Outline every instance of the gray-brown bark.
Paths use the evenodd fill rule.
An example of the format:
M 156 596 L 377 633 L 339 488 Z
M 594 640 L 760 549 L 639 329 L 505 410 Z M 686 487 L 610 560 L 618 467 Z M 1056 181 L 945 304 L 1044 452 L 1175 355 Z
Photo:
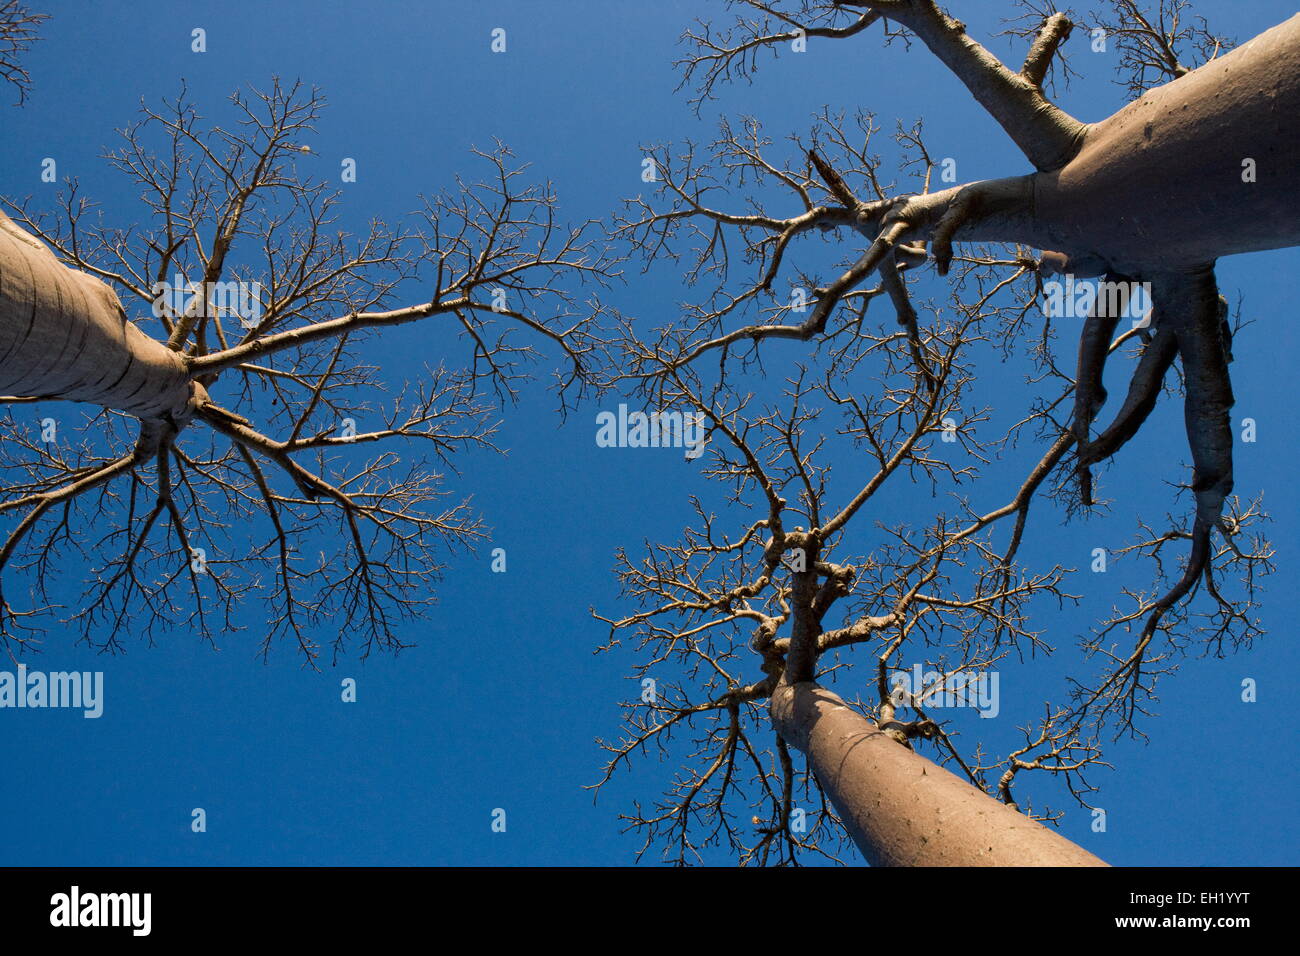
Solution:
M 1061 33 L 1047 34 L 1031 50 L 1025 70 L 1019 73 L 1006 68 L 987 50 L 967 34 L 963 23 L 950 17 L 929 1 L 889 0 L 881 3 L 845 4 L 869 6 L 907 26 L 952 73 L 960 79 L 983 108 L 993 116 L 1038 170 L 1060 169 L 1079 149 L 1086 127 L 1045 98 L 1039 82 Z M 1068 23 L 1058 14 L 1057 30 L 1069 31 Z
M 191 396 L 190 376 L 182 356 L 138 329 L 125 314 L 116 294 L 101 280 L 63 265 L 43 243 L 25 232 L 0 211 L 0 395 L 53 398 L 92 403 L 146 419 L 185 417 Z
M 1114 268 L 1162 268 L 1207 263 L 1225 255 L 1293 246 L 1300 242 L 1300 197 L 1292 179 L 1300 163 L 1300 139 L 1293 127 L 1300 110 L 1300 14 L 1296 16 L 1174 81 L 1151 90 L 1107 119 L 1088 127 L 1079 151 L 1060 171 L 1034 176 L 1033 214 L 1049 233 L 1047 246 L 1077 255 L 1096 255 Z M 1255 176 L 1244 176 L 1243 161 L 1254 161 Z
M 973 183 L 915 198 L 879 215 L 910 224 L 898 239 L 930 238 L 958 202 L 966 206 L 941 229 L 943 241 L 1016 242 L 1068 254 L 1070 272 L 1093 276 L 1107 269 L 1128 274 L 1202 266 L 1226 255 L 1288 247 L 1300 243 L 1300 198 L 1290 178 L 1300 164 L 1300 139 L 1290 127 L 1300 110 L 1300 14 L 1199 68 L 1148 92 L 1110 117 L 1083 129 L 1071 141 L 1075 150 L 1061 166 L 1024 176 Z M 1253 176 L 1243 175 L 1245 161 L 1254 161 Z M 1046 116 L 1042 125 L 1054 129 L 1058 120 Z
M 808 756 L 820 786 L 834 804 L 846 829 L 870 864 L 880 866 L 1105 866 L 1104 861 L 976 788 L 890 737 L 831 692 L 812 683 L 780 684 L 774 692 L 769 705 L 774 726 L 786 741 Z

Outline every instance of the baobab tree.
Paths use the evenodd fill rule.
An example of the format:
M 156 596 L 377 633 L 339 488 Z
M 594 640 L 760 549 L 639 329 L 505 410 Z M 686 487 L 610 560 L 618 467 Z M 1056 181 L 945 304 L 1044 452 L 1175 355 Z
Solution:
M 786 147 L 775 145 L 758 120 L 726 121 L 712 146 L 651 148 L 659 183 L 653 194 L 630 201 L 614 232 L 649 262 L 683 262 L 696 293 L 680 319 L 650 335 L 627 322 L 624 363 L 604 384 L 701 415 L 709 436 L 704 475 L 727 489 L 715 505 L 694 497 L 697 518 L 678 541 L 619 556 L 618 575 L 636 610 L 607 616 L 610 646 L 632 641 L 645 691 L 626 707 L 624 734 L 609 743 L 604 781 L 648 749 L 681 761 L 662 798 L 625 816 L 666 859 L 689 863 L 719 845 L 743 863 L 791 863 L 812 852 L 839 859 L 848 839 L 874 864 L 1096 864 L 1101 861 L 1037 823 L 1060 817 L 1023 797 L 1026 778 L 1054 777 L 1086 808 L 1107 739 L 1139 733 L 1160 678 L 1189 646 L 1220 653 L 1258 637 L 1257 580 L 1272 568 L 1260 501 L 1233 496 L 1230 363 L 1234 320 L 1214 278 L 1216 258 L 1300 242 L 1300 203 L 1288 181 L 1300 153 L 1290 122 L 1300 104 L 1300 15 L 1235 48 L 1178 0 L 1117 0 L 1080 12 L 1024 1 L 1006 31 L 1024 43 L 1023 67 L 1006 66 L 933 0 L 737 0 L 731 25 L 699 24 L 685 32 L 684 81 L 704 103 L 722 81 L 746 78 L 765 57 L 812 40 L 857 43 L 867 64 L 873 32 L 952 73 L 1020 150 L 1032 171 L 938 190 L 922 125 L 897 125 L 903 181 L 891 181 L 877 150 L 875 116 L 824 113 Z M 1082 644 L 1060 695 L 1025 702 L 1024 745 L 1000 756 L 960 745 L 961 724 L 943 699 L 984 688 L 1004 664 L 1052 652 L 1040 609 L 1072 600 L 1067 567 L 1028 567 L 1019 557 L 1034 502 L 1047 496 L 1070 515 L 1094 509 L 1093 470 L 1133 440 L 1166 389 L 1183 392 L 1193 512 L 1162 529 L 1145 524 L 1123 553 L 1151 559 L 1153 586 L 1126 590 Z M 1048 92 L 1075 24 L 1108 43 L 1131 102 L 1110 117 L 1089 123 L 1069 115 Z M 1038 401 L 1003 420 L 978 403 L 979 356 L 1024 347 L 1035 364 Z M 1073 369 L 1056 360 L 1060 316 L 1042 308 L 1044 285 L 1060 278 L 1104 287 L 1084 316 Z M 1105 428 L 1093 429 L 1107 399 L 1102 375 L 1115 356 L 1133 353 L 1126 396 Z M 1039 445 L 1021 479 L 1008 488 L 977 478 L 1034 436 Z M 866 698 L 848 702 L 817 683 L 853 665 L 869 667 Z M 914 482 L 961 496 L 950 510 L 899 491 Z M 946 283 L 946 306 L 916 297 L 928 263 Z M 761 400 L 759 380 L 777 368 L 784 395 Z M 1149 292 L 1151 307 L 1121 327 L 1135 291 Z
M 550 184 L 538 183 L 501 143 L 471 159 L 482 172 L 424 197 L 409 223 L 392 227 L 375 218 L 359 236 L 339 229 L 341 192 L 308 174 L 313 129 L 325 102 L 316 89 L 276 80 L 269 88 L 233 94 L 222 122 L 206 121 L 185 93 L 158 106 L 146 105 L 106 161 L 138 189 L 142 204 L 127 222 L 107 222 L 71 180 L 53 210 L 11 198 L 0 215 L 0 398 L 4 405 L 0 493 L 0 640 L 11 653 L 58 620 L 95 646 L 113 648 L 172 627 L 212 640 L 235 625 L 237 607 L 266 611 L 262 650 L 286 639 L 313 663 L 322 650 L 400 648 L 402 622 L 426 611 L 447 553 L 480 543 L 487 530 L 464 494 L 449 499 L 442 472 L 463 449 L 491 447 L 498 408 L 511 400 L 541 352 L 555 350 L 562 404 L 582 393 L 602 309 L 583 290 L 604 284 L 617 270 L 590 224 L 563 225 Z M 394 388 L 375 361 L 375 337 L 416 322 L 440 359 L 421 379 Z M 68 566 L 90 569 L 81 600 L 59 608 L 50 586 Z

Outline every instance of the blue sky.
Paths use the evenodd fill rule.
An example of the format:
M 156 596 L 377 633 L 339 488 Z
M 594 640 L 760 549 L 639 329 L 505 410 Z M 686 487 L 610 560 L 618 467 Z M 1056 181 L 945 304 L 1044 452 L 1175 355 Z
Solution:
M 488 549 L 452 560 L 432 616 L 402 633 L 416 648 L 306 671 L 289 646 L 257 659 L 259 608 L 248 608 L 250 630 L 225 638 L 218 652 L 179 632 L 151 648 L 130 640 L 123 656 L 93 655 L 55 627 L 30 667 L 105 671 L 105 715 L 93 721 L 71 711 L 0 711 L 0 864 L 628 864 L 639 843 L 616 820 L 632 799 L 653 800 L 673 766 L 648 760 L 615 781 L 595 805 L 584 786 L 597 780 L 602 756 L 592 740 L 618 733 L 618 701 L 633 692 L 627 655 L 592 653 L 606 636 L 587 609 L 620 610 L 611 568 L 616 547 L 674 538 L 689 519 L 687 495 L 714 493 L 678 455 L 596 448 L 592 405 L 561 421 L 540 385 L 502 413 L 501 456 L 467 456 L 451 488 L 472 495 L 509 560 L 507 574 L 491 574 Z M 98 158 L 145 98 L 175 94 L 183 77 L 195 101 L 213 111 L 234 88 L 279 76 L 321 85 L 330 103 L 312 146 L 324 165 L 343 155 L 357 158 L 359 179 L 345 188 L 345 216 L 355 228 L 372 216 L 397 219 L 473 165 L 468 149 L 501 138 L 556 186 L 566 218 L 602 217 L 640 189 L 641 144 L 711 136 L 718 113 L 758 115 L 774 138 L 803 131 L 820 107 L 874 109 L 885 126 L 923 116 L 932 153 L 958 157 L 961 181 L 1028 171 L 1009 141 L 922 49 L 882 48 L 874 32 L 850 42 L 813 43 L 808 54 L 765 64 L 753 83 L 726 88 L 698 119 L 676 88 L 677 37 L 701 11 L 727 16 L 721 4 L 610 2 L 173 4 L 169 2 L 35 3 L 53 15 L 26 61 L 35 89 L 23 109 L 4 108 L 0 192 L 53 205 L 53 187 L 39 183 L 40 159 L 50 156 L 125 225 L 135 209 L 133 189 Z M 1107 752 L 1115 770 L 1096 774 L 1110 826 L 1101 835 L 1050 786 L 1037 791 L 1068 810 L 1062 832 L 1115 864 L 1283 864 L 1296 862 L 1292 717 L 1299 657 L 1290 612 L 1300 570 L 1292 554 L 1298 518 L 1290 477 L 1297 437 L 1283 357 L 1296 352 L 1297 251 L 1289 250 L 1221 261 L 1219 286 L 1254 322 L 1234 343 L 1235 419 L 1255 417 L 1260 439 L 1236 449 L 1237 494 L 1264 493 L 1279 567 L 1265 591 L 1266 638 L 1241 656 L 1189 659 L 1164 691 L 1147 745 L 1121 741 Z M 1041 620 L 1063 653 L 1116 596 L 1117 584 L 1085 571 L 1091 548 L 1127 544 L 1137 515 L 1156 521 L 1177 505 L 1166 482 L 1186 479 L 1181 409 L 1165 400 L 1137 441 L 1104 476 L 1117 501 L 1110 515 L 1068 524 L 1049 504 L 1037 506 L 1023 558 L 1084 568 L 1072 583 L 1085 601 Z M 1099 120 L 1123 104 L 1123 92 L 1077 36 L 1069 46 L 1084 77 L 1060 101 L 1081 120 Z M 651 326 L 665 320 L 687 293 L 662 270 L 614 289 L 611 303 Z M 1286 2 L 1200 2 L 1213 27 L 1242 41 L 1295 12 Z M 390 382 L 416 375 L 449 344 L 406 328 L 373 348 Z M 1024 366 L 988 358 L 987 399 L 1005 410 L 1025 401 Z M 981 40 L 990 34 L 989 4 L 954 4 Z M 1006 490 L 990 481 L 971 490 L 973 503 L 1001 504 Z M 1237 700 L 1244 677 L 1259 680 L 1258 703 Z M 491 54 L 489 32 L 507 28 L 508 53 Z M 208 53 L 190 52 L 192 28 L 207 29 Z M 358 702 L 340 702 L 340 680 L 357 679 Z M 207 833 L 190 832 L 192 808 L 207 810 Z M 491 832 L 492 809 L 507 810 L 507 832 Z M 1031 453 L 1024 449 L 1002 474 L 1022 473 Z M 1005 38 L 988 41 L 996 53 L 1019 57 Z M 1034 670 L 1014 674 L 1032 700 Z M 994 736 L 1014 741 L 1015 725 L 1004 720 Z M 798 357 L 776 349 L 770 369 Z M 69 594 L 84 568 L 66 568 Z

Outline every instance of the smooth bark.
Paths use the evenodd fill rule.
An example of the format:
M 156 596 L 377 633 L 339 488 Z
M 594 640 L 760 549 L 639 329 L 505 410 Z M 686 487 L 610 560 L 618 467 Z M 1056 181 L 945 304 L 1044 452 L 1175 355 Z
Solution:
M 1148 92 L 1107 119 L 1086 129 L 1081 149 L 1062 170 L 1034 176 L 1034 217 L 1047 226 L 1053 249 L 1100 256 L 1113 268 L 1166 267 L 1210 262 L 1225 255 L 1293 246 L 1300 243 L 1300 196 L 1293 177 L 1300 164 L 1300 140 L 1294 125 L 1300 113 L 1300 14 L 1195 70 Z
M 100 279 L 62 265 L 48 248 L 0 213 L 0 395 L 65 399 L 92 403 L 146 419 L 182 418 L 187 414 L 191 393 L 190 375 L 181 355 L 139 330 L 126 316 L 115 293 Z
M 774 692 L 769 708 L 774 725 L 789 744 L 807 755 L 820 785 L 833 803 L 850 835 L 870 864 L 879 866 L 1107 866 L 1104 861 L 988 795 L 889 737 L 835 694 L 812 683 L 782 684 Z
M 910 225 L 899 239 L 934 238 L 936 255 L 956 241 L 1016 243 L 1065 254 L 1060 269 L 1084 276 L 1115 272 L 1130 275 L 1200 269 L 1227 255 L 1300 245 L 1300 196 L 1291 174 L 1300 167 L 1300 139 L 1292 127 L 1300 111 L 1300 13 L 1228 53 L 1147 93 L 1106 119 L 1084 128 L 1073 156 L 1059 169 L 972 183 L 913 198 L 893 215 Z

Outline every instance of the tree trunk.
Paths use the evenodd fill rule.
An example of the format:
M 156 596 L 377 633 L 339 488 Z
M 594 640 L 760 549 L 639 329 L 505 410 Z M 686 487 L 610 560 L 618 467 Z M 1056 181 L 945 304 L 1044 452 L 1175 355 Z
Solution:
M 88 402 L 132 414 L 144 420 L 185 417 L 191 394 L 190 376 L 182 356 L 143 332 L 130 322 L 111 288 L 97 278 L 62 265 L 51 250 L 0 212 L 0 395 L 51 398 Z
M 807 755 L 817 778 L 861 852 L 873 866 L 1107 866 L 1100 859 L 1046 827 L 1007 806 L 892 739 L 836 695 L 812 683 L 782 684 L 771 698 L 770 713 L 776 729 L 788 743 Z
M 1292 178 L 1300 163 L 1300 137 L 1291 129 L 1300 110 L 1300 14 L 1183 76 L 1152 89 L 1111 116 L 1084 128 L 1077 151 L 1061 169 L 968 184 L 911 199 L 902 216 L 916 228 L 911 237 L 931 238 L 942 220 L 962 199 L 970 208 L 949 238 L 969 242 L 1011 242 L 1067 254 L 1071 273 L 1096 276 L 1109 271 L 1131 276 L 1209 266 L 1221 256 L 1300 245 L 1300 197 Z
M 1210 263 L 1220 256 L 1300 244 L 1300 199 L 1293 178 L 1300 165 L 1300 138 L 1293 127 L 1300 112 L 1300 14 L 1183 76 L 1148 92 L 1108 118 L 1087 128 L 1080 151 L 1059 171 L 1035 176 L 1034 215 L 1049 227 L 1056 244 L 1050 247 L 1077 254 L 1098 253 L 1115 267 Z

